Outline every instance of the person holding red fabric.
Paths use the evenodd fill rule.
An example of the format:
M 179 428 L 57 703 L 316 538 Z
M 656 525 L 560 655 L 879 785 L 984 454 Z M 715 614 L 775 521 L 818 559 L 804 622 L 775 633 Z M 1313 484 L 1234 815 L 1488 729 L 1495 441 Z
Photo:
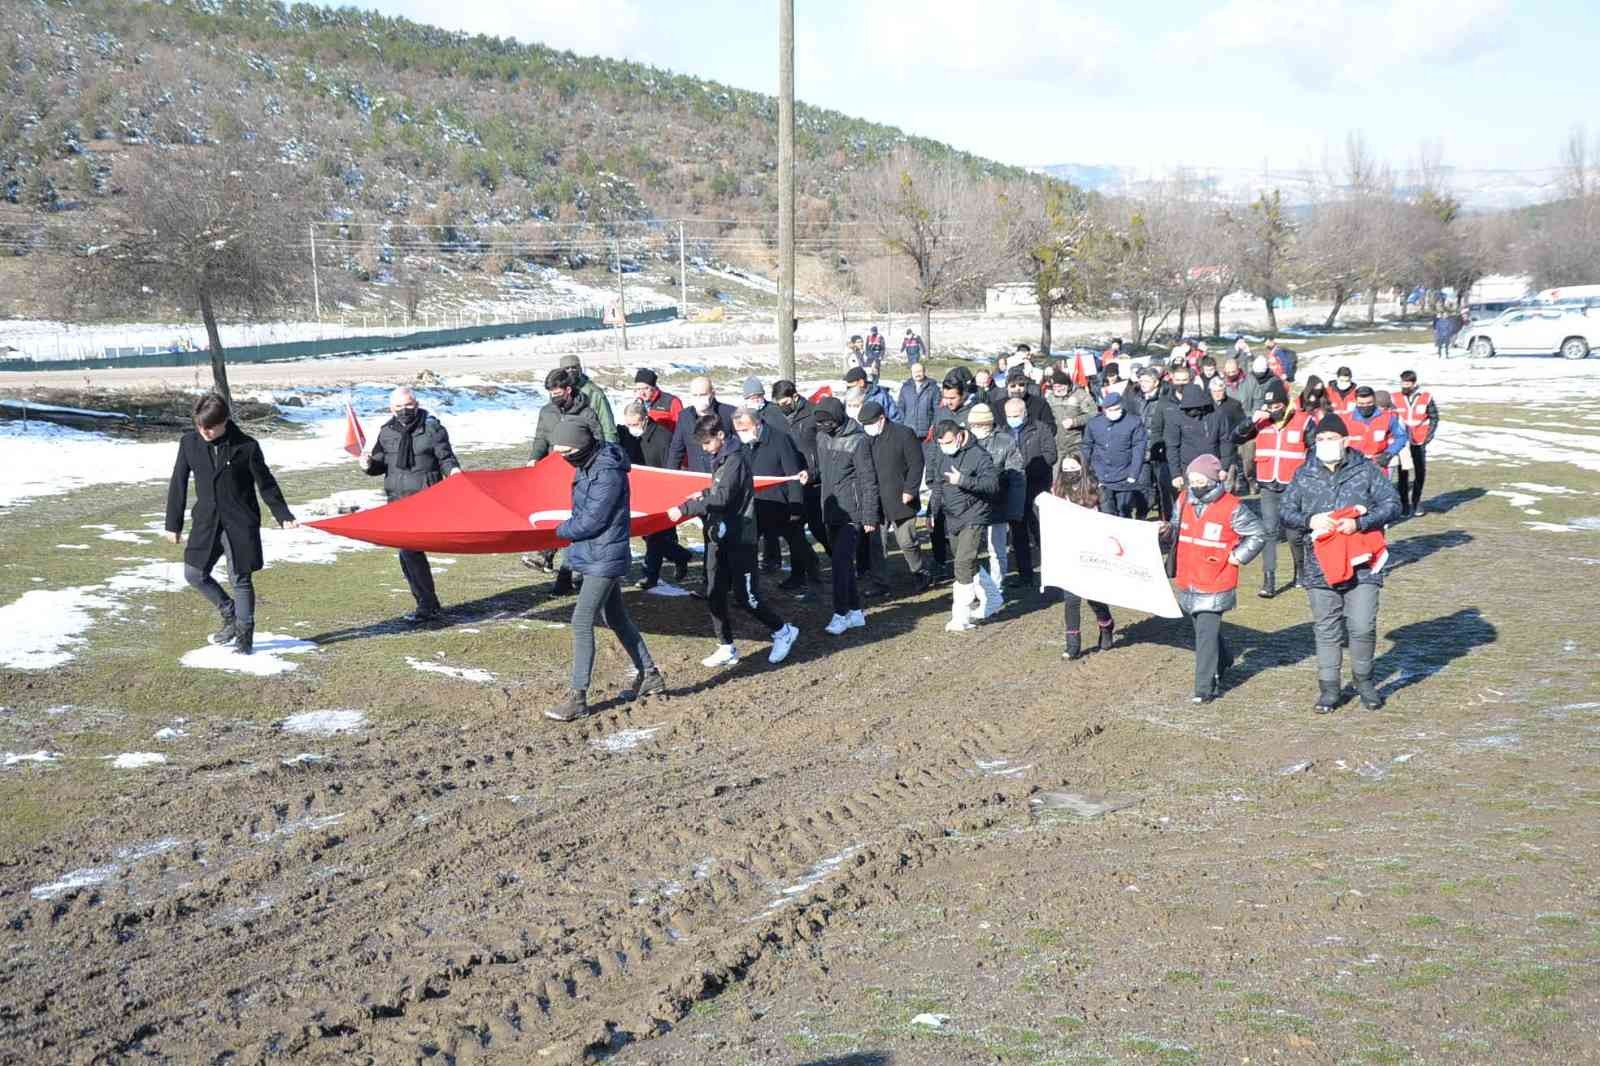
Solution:
M 1327 412 L 1316 422 L 1313 457 L 1299 468 L 1283 498 L 1281 516 L 1286 529 L 1320 539 L 1332 533 L 1347 537 L 1381 531 L 1400 517 L 1400 495 L 1382 471 L 1350 444 L 1346 423 L 1337 415 Z M 1343 642 L 1348 635 L 1356 689 L 1365 708 L 1380 710 L 1385 703 L 1373 677 L 1379 595 L 1383 580 L 1382 552 L 1358 562 L 1354 554 L 1346 554 L 1350 576 L 1326 573 L 1318 550 L 1305 552 L 1306 573 L 1302 584 L 1306 587 L 1315 635 L 1319 692 L 1314 712 L 1330 713 L 1342 703 Z
M 1179 606 L 1193 621 L 1196 654 L 1194 704 L 1210 703 L 1220 694 L 1222 682 L 1234 661 L 1221 630 L 1222 614 L 1236 606 L 1239 568 L 1253 559 L 1263 548 L 1266 538 L 1260 519 L 1221 483 L 1225 469 L 1217 455 L 1203 454 L 1190 461 L 1186 471 L 1186 488 L 1178 505 L 1178 526 L 1163 522 L 1163 534 L 1176 540 L 1176 587 Z

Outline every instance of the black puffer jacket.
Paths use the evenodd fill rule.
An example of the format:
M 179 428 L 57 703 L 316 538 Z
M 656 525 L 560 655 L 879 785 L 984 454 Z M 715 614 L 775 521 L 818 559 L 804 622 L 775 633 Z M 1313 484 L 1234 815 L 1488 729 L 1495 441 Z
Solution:
M 393 417 L 381 427 L 370 453 L 371 459 L 365 470 L 370 475 L 384 475 L 384 492 L 391 502 L 419 492 L 441 480 L 460 465 L 454 453 L 445 429 L 434 417 L 421 410 L 409 430 Z M 407 434 L 411 437 L 412 464 L 408 467 L 400 463 Z
M 1347 449 L 1343 460 L 1332 470 L 1313 457 L 1300 467 L 1284 494 L 1280 509 L 1281 521 L 1285 528 L 1302 533 L 1309 531 L 1311 517 L 1358 505 L 1366 508 L 1366 513 L 1357 520 L 1358 531 L 1365 532 L 1389 526 L 1400 517 L 1401 505 L 1398 491 L 1380 468 L 1354 449 Z M 1329 588 L 1312 546 L 1308 543 L 1305 558 L 1307 572 L 1302 583 L 1309 588 Z M 1363 564 L 1355 568 L 1355 578 L 1338 589 L 1343 592 L 1358 583 L 1382 585 L 1382 574 Z
M 929 508 L 930 517 L 944 516 L 946 532 L 952 535 L 971 526 L 985 527 L 993 523 L 993 501 L 1000 488 L 1001 477 L 989 453 L 981 444 L 970 439 L 954 456 L 947 456 L 936 446 L 927 474 L 931 494 Z M 951 485 L 945 475 L 952 468 L 960 473 L 959 485 Z
M 814 485 L 818 474 L 816 446 L 817 430 L 815 422 L 815 408 L 806 398 L 796 395 L 786 415 L 789 431 L 806 462 Z
M 767 477 L 786 477 L 798 474 L 807 469 L 807 463 L 785 425 L 780 428 L 764 421 L 761 424 L 761 436 L 755 443 L 744 445 L 753 475 Z M 797 481 L 766 489 L 758 495 L 758 503 L 790 508 L 796 514 L 803 513 L 803 488 Z M 774 411 L 779 410 L 775 404 L 768 404 Z M 771 507 L 761 507 L 764 512 Z
M 830 525 L 879 525 L 882 515 L 877 476 L 869 439 L 859 423 L 847 418 L 832 435 L 820 433 L 816 436 L 824 521 Z
M 235 564 L 242 573 L 252 573 L 264 567 L 257 490 L 279 524 L 294 520 L 277 483 L 265 462 L 259 444 L 230 421 L 223 435 L 209 444 L 193 429 L 182 435 L 168 493 L 165 527 L 169 533 L 182 533 L 190 472 L 194 474 L 196 497 L 184 558 L 187 564 L 206 570 L 221 556 L 220 536 L 227 533 Z
M 701 494 L 687 501 L 682 508 L 684 515 L 704 518 L 707 535 L 714 543 L 724 548 L 750 547 L 756 543 L 755 494 L 749 452 L 736 438 L 727 442 L 716 456 L 707 456 L 711 466 L 712 485 Z
M 1232 435 L 1227 427 L 1225 417 L 1213 409 L 1209 398 L 1201 387 L 1193 384 L 1186 386 L 1175 416 L 1172 407 L 1166 412 L 1165 433 L 1166 455 L 1174 478 L 1187 470 L 1188 464 L 1200 455 L 1209 454 L 1217 456 L 1226 470 L 1232 463 L 1233 451 Z M 1191 414 L 1195 409 L 1204 411 L 1198 418 Z

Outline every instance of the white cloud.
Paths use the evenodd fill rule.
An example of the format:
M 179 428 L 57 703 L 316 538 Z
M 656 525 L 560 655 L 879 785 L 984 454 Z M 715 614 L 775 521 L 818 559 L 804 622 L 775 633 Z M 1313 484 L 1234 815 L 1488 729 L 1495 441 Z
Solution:
M 1168 35 L 1158 47 L 1163 52 L 1192 57 L 1195 62 L 1231 65 L 1243 61 L 1259 71 L 1285 76 L 1305 86 L 1321 89 L 1352 85 L 1371 87 L 1372 81 L 1401 68 L 1427 64 L 1438 67 L 1465 62 L 1508 45 L 1512 38 L 1509 0 L 1321 0 L 1317 4 L 1285 5 L 1277 0 L 1230 0 L 1201 18 L 1195 27 Z
M 874 76 L 922 77 L 929 67 L 998 81 L 1029 80 L 1054 81 L 1067 75 L 1096 77 L 1110 68 L 1113 52 L 1122 46 L 1124 32 L 1104 17 L 1050 0 L 988 0 L 982 4 L 966 0 L 865 0 L 862 10 L 867 47 L 878 60 L 873 69 Z

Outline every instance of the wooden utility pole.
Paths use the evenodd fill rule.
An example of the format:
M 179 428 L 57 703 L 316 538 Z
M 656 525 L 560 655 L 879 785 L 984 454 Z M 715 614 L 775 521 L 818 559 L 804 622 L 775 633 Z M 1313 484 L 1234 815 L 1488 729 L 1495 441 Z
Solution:
M 796 375 L 794 335 L 795 273 L 794 70 L 794 0 L 779 0 L 779 126 L 778 135 L 779 227 L 779 298 L 777 312 L 777 329 L 780 377 L 793 381 Z
M 622 261 L 620 254 L 620 239 L 613 242 L 616 259 L 617 282 L 619 295 L 617 311 L 617 315 L 620 332 L 620 345 L 622 353 L 628 350 L 628 345 L 626 327 L 626 308 Z M 621 359 L 619 352 L 619 364 Z
M 311 269 L 316 319 L 321 322 L 320 291 L 317 269 L 315 231 L 315 223 L 308 223 L 310 243 Z
M 679 232 L 680 298 L 680 306 L 679 319 L 687 320 L 689 313 L 687 294 L 686 271 L 685 234 L 684 223 L 681 219 L 678 226 Z

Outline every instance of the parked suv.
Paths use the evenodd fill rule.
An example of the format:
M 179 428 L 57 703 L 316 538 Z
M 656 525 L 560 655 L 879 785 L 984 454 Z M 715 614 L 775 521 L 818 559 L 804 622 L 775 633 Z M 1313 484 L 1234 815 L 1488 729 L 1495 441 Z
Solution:
M 1583 359 L 1600 344 L 1600 308 L 1576 309 L 1552 306 L 1528 306 L 1510 309 L 1493 320 L 1471 322 L 1457 334 L 1453 346 L 1467 349 L 1473 356 L 1486 357 L 1502 354 L 1560 355 L 1569 359 Z

